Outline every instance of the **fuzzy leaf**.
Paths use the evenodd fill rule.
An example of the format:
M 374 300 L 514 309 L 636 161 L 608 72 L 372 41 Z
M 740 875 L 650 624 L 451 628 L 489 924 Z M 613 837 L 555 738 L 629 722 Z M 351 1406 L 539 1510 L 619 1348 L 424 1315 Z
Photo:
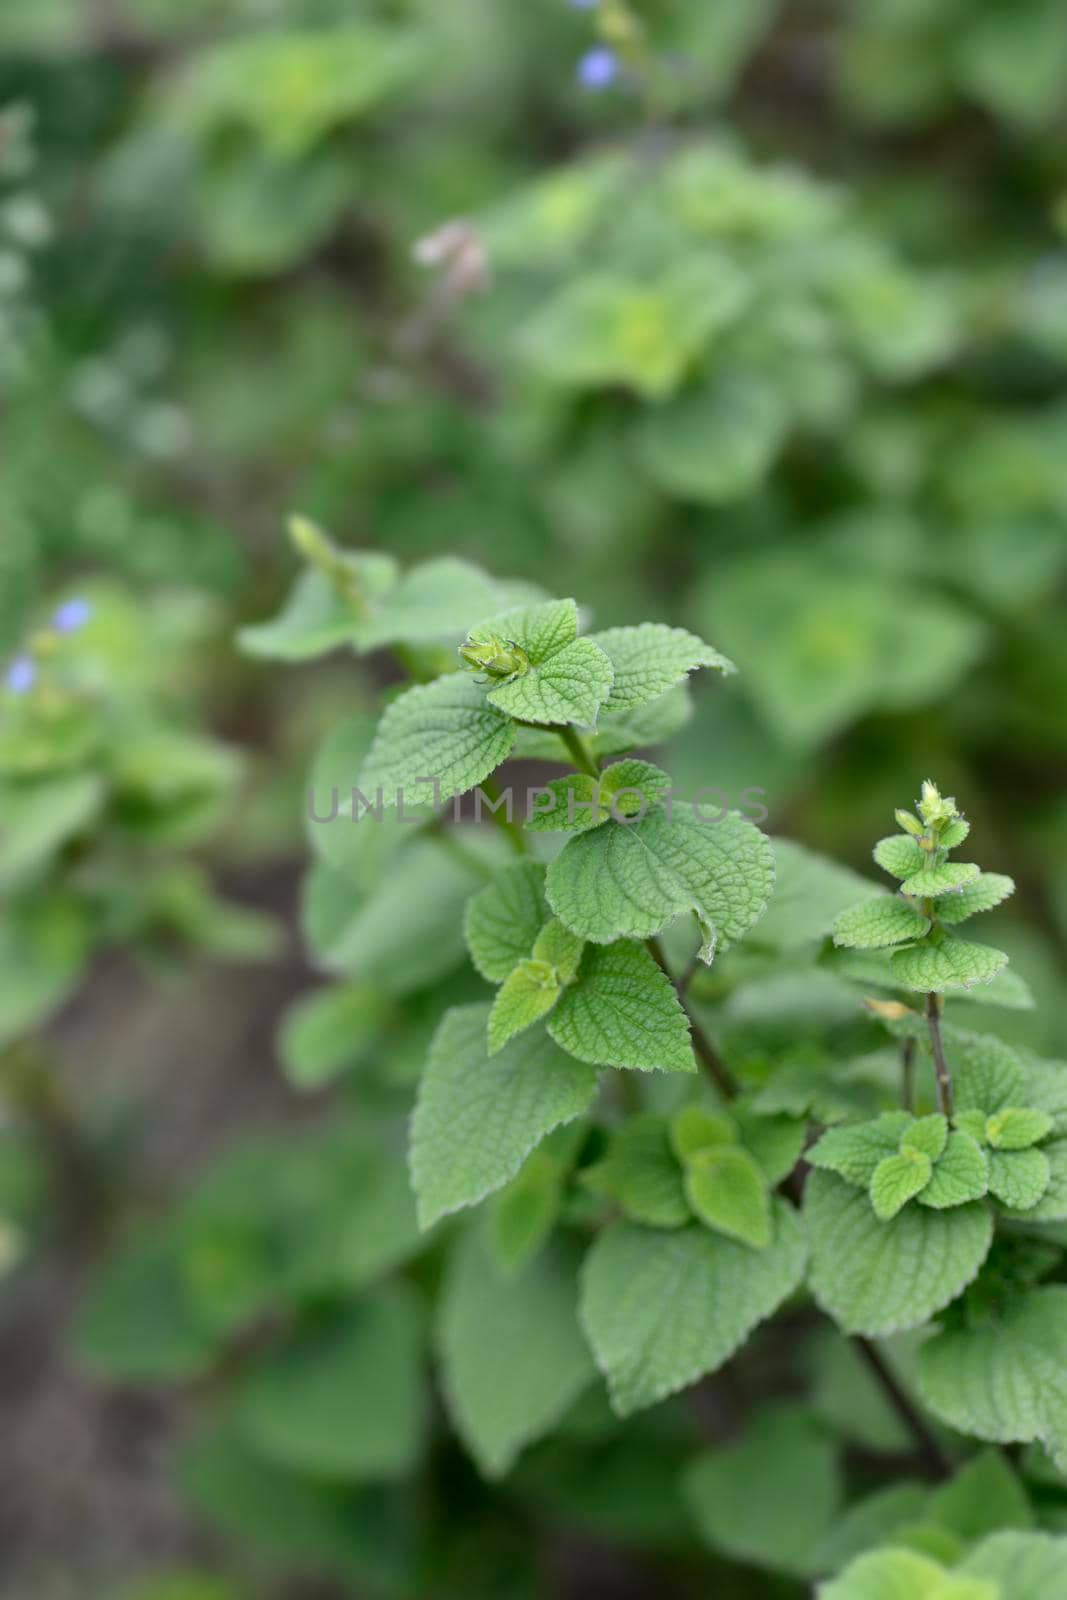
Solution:
M 1011 878 L 1003 874 L 981 873 L 978 878 L 958 892 L 938 900 L 934 909 L 939 919 L 946 924 L 958 924 L 975 914 L 993 909 L 1009 897 L 1014 891 L 1015 885 Z
M 695 1153 L 687 1164 L 684 1177 L 685 1194 L 695 1215 L 708 1227 L 761 1251 L 771 1242 L 772 1228 L 769 1189 L 762 1172 L 751 1156 L 738 1146 L 724 1145 Z
M 1027 1149 L 1047 1136 L 1053 1127 L 1053 1120 L 1047 1112 L 1034 1108 L 1008 1105 L 1002 1108 L 988 1118 L 985 1127 L 985 1136 L 989 1144 L 996 1149 L 1011 1151 Z
M 596 1193 L 615 1199 L 628 1219 L 660 1228 L 676 1228 L 692 1220 L 684 1189 L 681 1168 L 671 1148 L 668 1125 L 664 1118 L 650 1114 L 638 1114 L 627 1119 L 613 1134 L 607 1155 L 582 1175 L 584 1183 Z
M 850 908 L 838 916 L 832 929 L 835 945 L 856 948 L 881 948 L 921 937 L 929 931 L 930 921 L 898 896 L 883 895 Z
M 992 1035 L 974 1033 L 943 1022 L 942 1035 L 953 1073 L 956 1111 L 979 1110 L 988 1115 L 1011 1103 L 1017 1104 L 1031 1097 L 1024 1090 L 1024 1073 L 1021 1058 L 1009 1045 Z M 923 1037 L 924 1051 L 929 1052 L 929 1040 Z
M 734 1110 L 742 1144 L 754 1158 L 771 1186 L 775 1186 L 791 1173 L 804 1148 L 806 1135 L 806 1125 L 800 1118 L 759 1114 L 747 1106 L 738 1106 L 735 1102 Z
M 992 1215 L 982 1203 L 938 1211 L 910 1205 L 888 1223 L 875 1217 L 868 1196 L 830 1173 L 814 1171 L 805 1186 L 804 1209 L 812 1249 L 811 1286 L 817 1302 L 845 1332 L 881 1336 L 920 1325 L 954 1299 L 973 1280 L 987 1254 L 992 1238 Z
M 941 1113 L 935 1113 L 917 1119 L 911 1123 L 902 1136 L 901 1149 L 917 1151 L 925 1155 L 932 1161 L 936 1161 L 941 1155 L 945 1148 L 949 1130 L 947 1120 Z
M 690 632 L 662 624 L 647 623 L 642 625 L 609 629 L 589 636 L 609 657 L 614 670 L 614 681 L 605 708 L 606 713 L 628 711 L 651 702 L 694 671 L 703 667 L 731 673 L 737 670 L 727 658 Z
M 452 674 L 406 691 L 386 709 L 356 785 L 372 804 L 380 787 L 384 806 L 398 805 L 400 789 L 408 808 L 427 803 L 438 804 L 477 785 L 508 757 L 516 734 L 511 720 L 486 703 L 483 690 L 464 674 Z M 416 780 L 436 777 L 439 791 L 430 783 Z
M 498 870 L 490 884 L 470 898 L 466 908 L 464 932 L 471 959 L 480 974 L 492 982 L 503 982 L 521 958 L 530 954 L 548 914 L 544 893 L 544 869 L 533 862 L 520 862 Z
M 806 1160 L 814 1167 L 836 1173 L 851 1184 L 866 1189 L 880 1161 L 898 1151 L 901 1139 L 913 1120 L 907 1112 L 887 1112 L 872 1120 L 857 1124 L 848 1124 L 827 1130 L 806 1153 Z
M 694 1224 L 670 1233 L 625 1222 L 614 1223 L 599 1234 L 583 1264 L 580 1315 L 599 1367 L 607 1378 L 613 1408 L 623 1416 L 664 1399 L 724 1364 L 758 1323 L 773 1313 L 801 1282 L 806 1254 L 804 1235 L 796 1214 L 783 1200 L 774 1201 L 773 1242 L 760 1252 Z
M 680 1109 L 672 1118 L 669 1127 L 671 1145 L 678 1160 L 684 1164 L 699 1152 L 738 1142 L 738 1129 L 732 1117 L 708 1111 L 703 1105 L 689 1104 Z
M 873 857 L 876 863 L 893 876 L 902 879 L 908 878 L 926 867 L 928 857 L 912 837 L 902 834 L 890 836 L 879 841 L 874 848 Z
M 495 1266 L 481 1228 L 472 1228 L 458 1241 L 447 1270 L 440 1312 L 439 1339 L 445 1400 L 457 1429 L 485 1476 L 496 1479 L 506 1473 L 524 1447 L 550 1430 L 595 1376 L 595 1368 L 576 1319 L 576 1260 L 559 1244 L 541 1252 L 516 1275 L 501 1273 Z
M 974 863 L 947 862 L 940 866 L 926 866 L 906 878 L 901 886 L 903 893 L 916 897 L 930 898 L 957 893 L 979 880 L 980 870 Z
M 423 1421 L 420 1314 L 417 1302 L 408 1288 L 395 1284 L 322 1321 L 297 1330 L 258 1365 L 253 1365 L 239 1387 L 236 1414 L 241 1431 L 259 1452 L 279 1464 L 316 1476 L 346 1479 L 391 1479 L 404 1476 L 415 1464 Z
M 949 936 L 939 945 L 918 944 L 909 948 L 894 951 L 891 960 L 892 979 L 900 986 L 912 990 L 940 992 L 959 988 L 968 989 L 988 982 L 1008 963 L 1008 955 L 989 946 L 976 944 Z
M 673 785 L 670 776 L 654 765 L 640 760 L 627 759 L 604 768 L 599 780 L 581 772 L 552 780 L 545 786 L 556 799 L 552 809 L 539 810 L 526 821 L 526 827 L 533 831 L 572 831 L 598 826 L 612 818 L 630 818 L 646 812 Z
M 547 1024 L 551 1036 L 569 1054 L 592 1064 L 647 1071 L 695 1071 L 688 1021 L 673 985 L 644 947 L 625 940 L 609 946 L 589 946 L 585 950 L 576 981 L 564 990 Z
M 521 646 L 529 658 L 529 668 L 505 683 L 489 688 L 486 698 L 493 705 L 515 719 L 544 724 L 575 722 L 592 725 L 612 685 L 611 661 L 588 638 L 578 639 L 578 616 L 576 602 L 569 598 L 505 613 L 479 624 L 471 633 L 472 639 L 489 632 Z
M 532 954 L 535 960 L 549 964 L 563 982 L 571 982 L 577 975 L 585 946 L 582 940 L 572 933 L 556 918 L 551 918 L 542 929 L 534 944 Z
M 980 1199 L 988 1192 L 989 1168 L 985 1154 L 976 1141 L 966 1132 L 956 1129 L 950 1133 L 944 1151 L 935 1162 L 932 1177 L 918 1197 L 920 1204 L 936 1209 L 945 1209 Z
M 993 1150 L 989 1152 L 989 1191 L 1005 1205 L 1017 1211 L 1027 1212 L 1037 1205 L 1049 1187 L 1051 1172 L 1049 1159 L 1042 1150 L 1034 1148 L 1022 1150 Z
M 689 808 L 675 803 L 671 817 L 659 810 L 632 824 L 612 823 L 570 839 L 548 870 L 545 889 L 555 913 L 571 930 L 596 943 L 608 943 L 620 937 L 647 938 L 687 911 L 693 912 L 716 932 L 720 945 L 740 938 L 759 917 L 767 903 L 773 881 L 773 854 L 768 840 L 752 824 L 734 814 L 719 823 L 699 821 Z
M 505 980 L 498 992 L 489 1015 L 487 1035 L 490 1057 L 495 1056 L 512 1037 L 532 1026 L 551 1010 L 561 993 L 561 986 L 553 969 L 546 962 L 523 958 Z
M 358 629 L 357 646 L 365 652 L 396 644 L 418 645 L 447 644 L 460 639 L 477 618 L 541 598 L 537 586 L 523 582 L 495 579 L 468 561 L 448 556 L 419 564 L 402 575 Z
M 872 1175 L 869 1191 L 874 1214 L 885 1223 L 896 1216 L 908 1202 L 926 1186 L 932 1174 L 932 1164 L 929 1157 L 918 1151 L 901 1150 L 898 1154 L 886 1157 L 879 1163 Z
M 1040 1197 L 1026 1212 L 1027 1221 L 1067 1221 L 1067 1139 L 1052 1139 L 1041 1148 L 1048 1162 L 1050 1175 L 1047 1186 Z
M 1052 1284 L 1006 1300 L 994 1318 L 979 1325 L 944 1329 L 920 1348 L 919 1381 L 923 1399 L 939 1419 L 962 1432 L 996 1443 L 1040 1440 L 1049 1451 L 1061 1472 L 1067 1470 L 1067 1287 Z
M 580 1115 L 592 1101 L 597 1087 L 595 1071 L 564 1054 L 540 1030 L 514 1039 L 491 1061 L 487 1055 L 486 1036 L 489 1006 L 469 1005 L 447 1011 L 435 1035 L 420 1087 L 412 1123 L 410 1162 L 421 1227 L 427 1227 L 440 1216 L 476 1203 L 512 1178 L 530 1152 L 551 1129 Z

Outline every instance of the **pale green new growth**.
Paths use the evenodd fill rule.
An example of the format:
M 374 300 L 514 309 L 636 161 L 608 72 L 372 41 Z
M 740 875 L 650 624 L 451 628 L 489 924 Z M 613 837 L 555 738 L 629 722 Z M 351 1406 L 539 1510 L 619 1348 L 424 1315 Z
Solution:
M 932 1160 L 921 1152 L 902 1149 L 896 1154 L 883 1158 L 872 1175 L 870 1185 L 870 1198 L 875 1215 L 882 1221 L 887 1221 L 897 1215 L 910 1199 L 917 1195 L 929 1182 L 933 1171 Z
M 1006 875 L 993 873 L 981 873 L 978 878 L 957 892 L 937 901 L 934 909 L 939 921 L 948 924 L 957 924 L 978 913 L 994 909 L 1014 892 L 1014 881 Z
M 879 841 L 873 849 L 874 861 L 892 875 L 903 880 L 924 869 L 927 857 L 914 839 L 904 835 L 894 835 Z
M 902 892 L 913 897 L 930 898 L 957 893 L 976 882 L 981 874 L 977 864 L 947 862 L 939 866 L 925 868 L 907 877 L 901 885 Z
M 772 1234 L 771 1199 L 768 1186 L 758 1165 L 746 1151 L 734 1144 L 696 1151 L 687 1163 L 684 1176 L 685 1193 L 694 1214 L 710 1228 L 758 1249 L 763 1249 L 770 1243 Z
M 399 805 L 401 794 L 409 808 L 424 803 L 438 804 L 476 786 L 507 758 L 514 742 L 515 728 L 511 720 L 486 702 L 484 692 L 464 674 L 451 674 L 405 692 L 386 710 L 356 784 L 371 805 L 376 802 L 379 790 L 384 806 Z
M 410 1165 L 421 1227 L 427 1227 L 441 1216 L 476 1203 L 511 1179 L 529 1153 L 549 1131 L 585 1112 L 596 1092 L 596 1075 L 592 1068 L 567 1056 L 540 1030 L 515 1038 L 492 1060 L 487 1054 L 486 1033 L 490 1007 L 470 1004 L 447 1012 L 435 1035 L 420 1087 L 411 1129 Z
M 783 1200 L 774 1201 L 772 1241 L 765 1250 L 756 1250 L 696 1224 L 670 1232 L 625 1222 L 614 1223 L 599 1234 L 583 1265 L 579 1316 L 608 1385 L 613 1408 L 623 1416 L 660 1401 L 725 1363 L 758 1323 L 773 1313 L 801 1282 L 807 1249 L 797 1214 Z
M 1062 1472 L 1067 1470 L 1067 1286 L 1039 1287 L 1002 1305 L 995 1318 L 976 1326 L 945 1329 L 921 1348 L 919 1378 L 923 1399 L 941 1420 L 964 1432 L 998 1443 L 1039 1440 L 1045 1444 Z
M 597 779 L 581 772 L 551 781 L 545 786 L 554 798 L 552 809 L 537 809 L 525 822 L 528 829 L 541 832 L 574 831 L 599 826 L 613 817 L 617 820 L 644 815 L 660 797 L 671 788 L 670 776 L 650 763 L 630 758 L 607 766 Z
M 888 1549 L 867 1553 L 856 1559 L 837 1580 L 819 1587 L 818 1600 L 1004 1600 L 998 1585 L 978 1578 L 956 1576 L 937 1561 L 911 1550 Z
M 867 1194 L 829 1173 L 814 1171 L 805 1186 L 804 1209 L 812 1251 L 810 1283 L 817 1302 L 846 1332 L 880 1336 L 919 1326 L 957 1297 L 976 1275 L 989 1249 L 993 1232 L 991 1211 L 979 1202 L 939 1211 L 909 1204 L 889 1222 L 878 1220 Z
M 1029 1211 L 1037 1205 L 1049 1186 L 1051 1171 L 1048 1155 L 1037 1149 L 1020 1150 L 994 1150 L 989 1153 L 989 1191 L 1006 1206 L 1019 1211 Z
M 488 1022 L 488 1042 L 490 1056 L 495 1055 L 512 1037 L 540 1020 L 555 1005 L 561 991 L 560 983 L 556 971 L 546 962 L 523 958 L 503 982 L 492 1007 Z
M 987 1193 L 989 1185 L 989 1164 L 981 1147 L 964 1131 L 957 1129 L 949 1134 L 944 1151 L 937 1160 L 930 1180 L 917 1197 L 920 1204 L 936 1209 L 946 1209 L 980 1199 Z
M 681 1168 L 672 1150 L 666 1118 L 651 1114 L 640 1114 L 631 1117 L 614 1132 L 607 1155 L 583 1173 L 583 1181 L 594 1193 L 606 1195 L 615 1200 L 629 1219 L 660 1228 L 675 1228 L 689 1222 L 692 1214 L 684 1191 Z
M 607 712 L 626 711 L 649 703 L 699 668 L 713 668 L 728 674 L 737 671 L 732 662 L 690 632 L 662 624 L 647 623 L 642 625 L 609 629 L 589 636 L 609 658 L 614 670 L 614 680 L 605 708 Z

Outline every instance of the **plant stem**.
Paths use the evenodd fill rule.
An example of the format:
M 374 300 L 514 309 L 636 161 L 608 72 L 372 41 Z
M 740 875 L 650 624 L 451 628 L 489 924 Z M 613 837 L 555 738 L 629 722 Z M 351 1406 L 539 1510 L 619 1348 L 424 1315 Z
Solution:
M 852 1342 L 876 1379 L 894 1410 L 916 1442 L 916 1447 L 931 1477 L 942 1479 L 951 1475 L 952 1465 L 941 1445 L 924 1418 L 900 1384 L 875 1344 L 863 1336 L 853 1336 Z
M 942 1003 L 939 995 L 931 990 L 926 999 L 926 1016 L 930 1035 L 937 1085 L 939 1108 L 950 1122 L 953 1116 L 953 1091 L 951 1077 L 945 1056 L 941 1031 L 941 1015 Z
M 686 1001 L 683 984 L 685 979 L 676 983 L 672 977 L 659 941 L 655 936 L 645 940 L 647 949 L 662 970 L 673 983 L 680 1003 L 689 1020 L 693 1049 L 704 1070 L 725 1099 L 733 1099 L 737 1093 L 737 1086 L 731 1074 Z
M 581 734 L 569 724 L 554 726 L 552 730 L 558 735 L 578 768 L 589 776 L 596 778 L 600 776 L 600 764 Z
M 507 805 L 502 810 L 499 806 L 501 791 L 491 778 L 485 778 L 478 787 L 491 805 L 490 814 L 493 821 L 504 833 L 517 855 L 526 856 L 530 854 L 529 843 L 523 831 L 508 814 Z
M 901 1051 L 901 1102 L 904 1109 L 910 1112 L 914 1110 L 914 1063 L 916 1044 L 914 1038 L 909 1037 L 903 1041 Z

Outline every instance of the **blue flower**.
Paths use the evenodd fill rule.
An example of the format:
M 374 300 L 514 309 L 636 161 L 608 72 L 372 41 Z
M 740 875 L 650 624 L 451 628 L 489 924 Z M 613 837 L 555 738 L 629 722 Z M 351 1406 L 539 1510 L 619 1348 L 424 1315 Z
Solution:
M 5 685 L 10 694 L 23 695 L 33 688 L 37 678 L 37 668 L 35 662 L 27 655 L 20 655 L 11 663 L 5 676 Z
M 89 621 L 93 610 L 88 601 L 80 597 L 75 597 L 60 605 L 52 617 L 52 627 L 57 633 L 66 634 L 77 631 Z
M 615 79 L 618 73 L 619 63 L 615 51 L 603 46 L 597 46 L 587 51 L 582 57 L 578 66 L 578 79 L 587 89 L 598 90 L 609 86 Z

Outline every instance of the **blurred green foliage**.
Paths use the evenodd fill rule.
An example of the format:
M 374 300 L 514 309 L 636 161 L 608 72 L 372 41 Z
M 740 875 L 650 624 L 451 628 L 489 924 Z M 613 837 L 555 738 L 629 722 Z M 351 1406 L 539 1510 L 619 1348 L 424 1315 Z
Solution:
M 1067 472 L 1067 11 L 1062 0 L 600 0 L 6 0 L 0 25 L 0 655 L 21 660 L 63 599 L 88 597 L 92 622 L 45 651 L 33 693 L 0 696 L 0 1041 L 20 1059 L 108 943 L 129 944 L 157 965 L 190 948 L 227 958 L 268 952 L 263 923 L 219 900 L 211 881 L 219 860 L 289 861 L 300 852 L 304 778 L 322 730 L 347 718 L 318 754 L 311 782 L 326 787 L 366 747 L 381 658 L 284 671 L 237 655 L 228 637 L 279 609 L 296 567 L 277 530 L 297 508 L 375 557 L 384 590 L 396 563 L 447 557 L 593 601 L 599 628 L 649 615 L 693 628 L 739 662 L 739 679 L 701 696 L 667 763 L 681 785 L 765 788 L 771 826 L 862 870 L 885 817 L 930 771 L 967 800 L 984 859 L 1015 876 L 1021 893 L 990 925 L 1027 986 L 1000 990 L 999 1033 L 1050 1054 L 1062 1043 L 1067 932 Z M 233 1535 L 238 1576 L 146 1576 L 136 1600 L 224 1600 L 262 1540 L 278 1567 L 331 1571 L 350 1592 L 537 1594 L 530 1552 L 564 1526 L 662 1553 L 725 1595 L 798 1593 L 766 1566 L 767 1530 L 702 1503 L 701 1486 L 810 1465 L 805 1516 L 769 1564 L 796 1573 L 806 1532 L 828 1541 L 808 1570 L 831 1571 L 866 1546 L 830 1529 L 839 1491 L 809 1418 L 782 1408 L 718 1462 L 676 1481 L 695 1444 L 692 1415 L 670 1406 L 617 1425 L 587 1395 L 496 1491 L 485 1487 L 428 1410 L 421 1350 L 442 1257 L 418 1238 L 399 1154 L 412 1085 L 441 1005 L 484 996 L 462 968 L 460 912 L 497 840 L 449 860 L 383 827 L 371 860 L 313 826 L 303 928 L 324 977 L 285 1020 L 281 1067 L 303 1091 L 334 1085 L 340 1109 L 302 1143 L 282 1136 L 227 1153 L 134 1242 L 85 1312 L 80 1349 L 108 1378 L 199 1381 L 261 1324 L 297 1329 L 232 1395 L 179 1468 L 191 1502 Z M 879 1082 L 874 1043 L 834 973 L 767 972 L 759 948 L 703 980 L 723 1044 L 758 1078 L 781 1061 L 765 1109 L 871 1108 Z M 19 1261 L 47 1206 L 35 1151 L 6 1127 L 0 1145 L 0 1257 Z M 328 1422 L 349 1378 L 375 1414 L 343 1460 Z M 814 938 L 780 901 L 760 931 L 777 956 Z M 280 625 L 302 660 L 301 628 L 336 623 L 314 594 Z M 615 51 L 612 81 L 590 88 L 580 65 L 591 49 Z M 863 1069 L 828 1088 L 820 1065 L 852 1049 Z M 1065 1526 L 1063 1481 L 1036 1490 L 1051 1526 Z M 459 564 L 449 570 L 461 606 L 481 581 Z M 743 1411 L 764 1371 L 760 1352 L 740 1377 Z M 388 613 L 374 644 L 404 636 Z

